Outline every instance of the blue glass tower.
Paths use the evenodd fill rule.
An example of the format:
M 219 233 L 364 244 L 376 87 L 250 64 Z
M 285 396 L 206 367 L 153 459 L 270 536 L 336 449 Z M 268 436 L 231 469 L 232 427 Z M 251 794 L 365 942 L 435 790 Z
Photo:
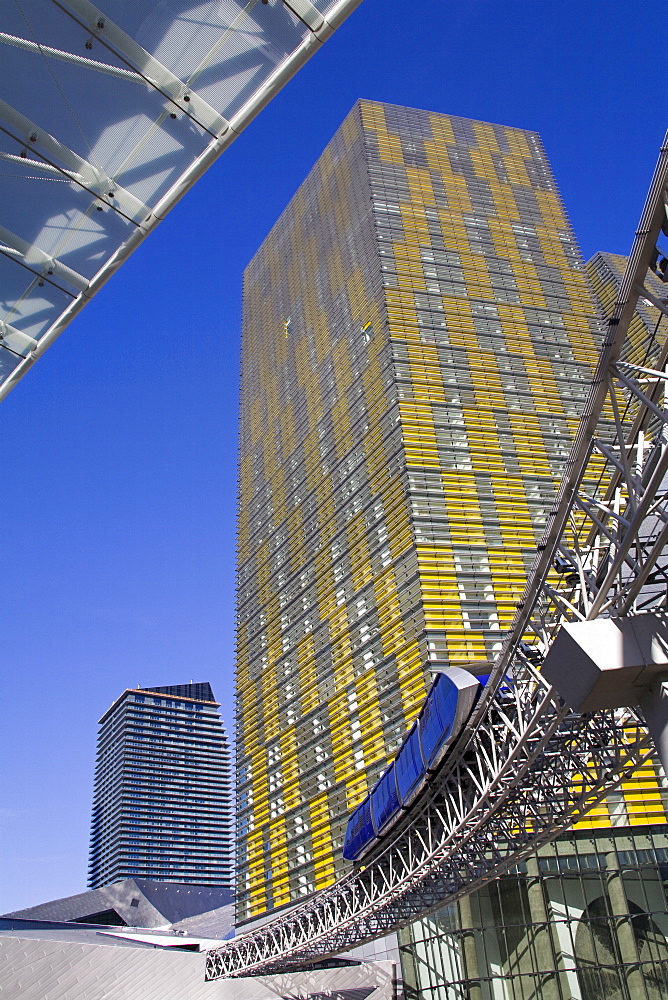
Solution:
M 219 706 L 208 683 L 192 683 L 182 685 L 126 690 L 100 719 L 95 781 L 88 886 L 93 889 L 130 877 L 233 888 L 232 808 L 229 743 L 219 715 Z

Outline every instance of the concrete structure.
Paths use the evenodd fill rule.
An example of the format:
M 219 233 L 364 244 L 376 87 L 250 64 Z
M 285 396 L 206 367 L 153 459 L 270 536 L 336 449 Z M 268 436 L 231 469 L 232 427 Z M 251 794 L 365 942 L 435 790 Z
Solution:
M 95 889 L 130 877 L 233 889 L 232 802 L 230 777 L 229 745 L 209 683 L 192 683 L 125 691 L 100 720 L 94 797 L 88 886 Z
M 653 682 L 659 676 L 668 673 L 668 617 L 664 614 L 651 613 L 621 619 L 602 618 L 565 624 L 557 635 L 544 662 L 542 672 L 548 681 L 556 687 L 569 705 L 579 712 L 638 705 L 642 702 Z

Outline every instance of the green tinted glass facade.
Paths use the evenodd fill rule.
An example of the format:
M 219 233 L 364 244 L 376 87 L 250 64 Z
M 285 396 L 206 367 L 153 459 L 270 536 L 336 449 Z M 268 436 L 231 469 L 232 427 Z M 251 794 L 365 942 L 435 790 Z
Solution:
M 356 105 L 247 268 L 244 285 L 239 534 L 238 654 L 238 917 L 246 921 L 327 885 L 345 869 L 339 852 L 348 812 L 361 799 L 398 747 L 425 694 L 430 660 L 459 664 L 492 656 L 514 612 L 575 429 L 596 353 L 596 320 L 577 249 L 538 136 L 521 130 L 364 101 Z
M 668 843 L 664 827 L 607 830 L 607 834 L 573 834 L 539 850 L 538 856 L 482 889 L 400 932 L 401 961 L 406 1000 L 664 1000 L 668 995 Z

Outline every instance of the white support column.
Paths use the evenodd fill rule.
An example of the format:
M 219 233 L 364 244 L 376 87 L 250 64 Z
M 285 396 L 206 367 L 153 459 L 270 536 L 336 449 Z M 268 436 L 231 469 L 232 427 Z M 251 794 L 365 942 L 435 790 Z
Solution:
M 668 671 L 655 677 L 645 693 L 640 700 L 640 707 L 645 717 L 647 726 L 654 741 L 655 747 L 665 773 L 668 774 Z

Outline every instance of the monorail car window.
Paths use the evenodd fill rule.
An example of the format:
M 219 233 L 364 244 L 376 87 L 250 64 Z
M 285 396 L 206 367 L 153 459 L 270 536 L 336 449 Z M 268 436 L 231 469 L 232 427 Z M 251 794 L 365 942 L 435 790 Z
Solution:
M 489 674 L 479 678 L 460 668 L 453 667 L 436 675 L 418 718 L 409 731 L 394 761 L 375 785 L 370 794 L 356 808 L 349 819 L 344 840 L 343 857 L 349 861 L 356 861 L 363 857 L 377 841 L 387 833 L 400 815 L 401 807 L 409 808 L 428 778 L 428 772 L 435 771 L 467 722 L 484 686 L 489 681 Z M 511 691 L 509 684 L 501 685 L 500 691 Z
M 374 841 L 376 837 L 371 818 L 371 809 L 368 795 L 352 814 L 348 822 L 344 839 L 343 856 L 345 860 L 356 861 Z
M 408 807 L 411 803 L 413 798 L 421 786 L 425 775 L 425 767 L 420 748 L 417 722 L 415 722 L 405 740 L 395 761 L 395 773 L 398 791 L 402 807 Z
M 370 795 L 372 819 L 377 834 L 382 835 L 386 828 L 396 816 L 400 809 L 400 805 L 395 776 L 395 767 L 393 763 L 379 780 Z
M 456 715 L 457 702 L 459 694 L 458 689 L 446 675 L 439 673 L 433 684 L 419 718 L 420 742 L 425 764 L 428 769 L 436 766 L 444 746 L 449 738 Z

